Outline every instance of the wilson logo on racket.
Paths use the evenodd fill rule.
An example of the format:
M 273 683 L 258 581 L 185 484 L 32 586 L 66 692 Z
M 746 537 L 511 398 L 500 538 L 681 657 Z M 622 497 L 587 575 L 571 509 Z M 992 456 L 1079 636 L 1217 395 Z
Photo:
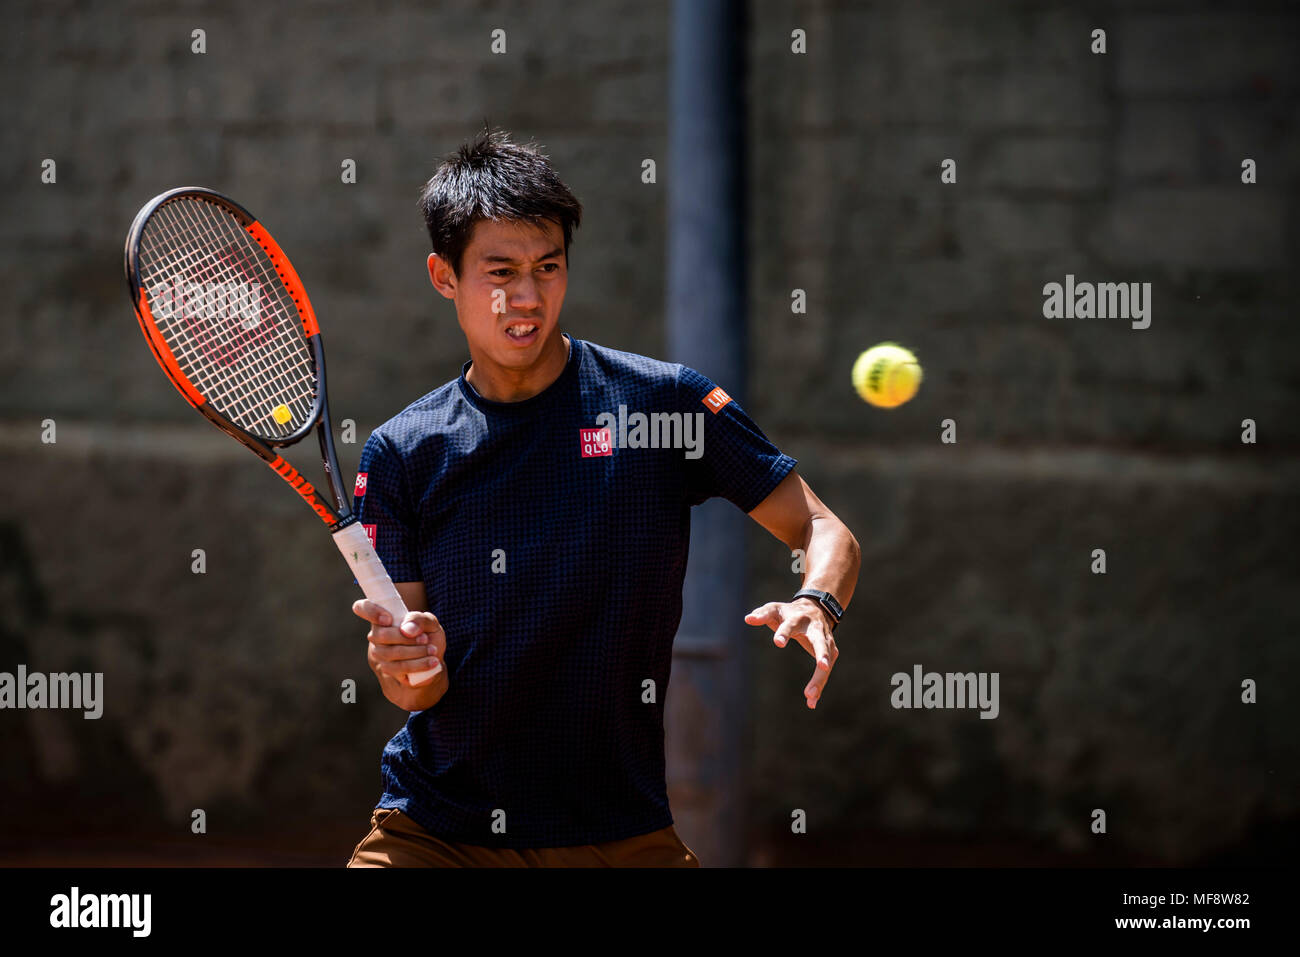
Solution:
M 314 511 L 328 522 L 334 523 L 336 516 L 318 497 L 316 489 L 288 462 L 281 457 L 277 455 L 270 465 L 279 474 L 299 493 Z
M 355 497 L 364 497 L 366 493 L 367 488 L 368 472 L 361 472 L 357 474 L 354 491 Z

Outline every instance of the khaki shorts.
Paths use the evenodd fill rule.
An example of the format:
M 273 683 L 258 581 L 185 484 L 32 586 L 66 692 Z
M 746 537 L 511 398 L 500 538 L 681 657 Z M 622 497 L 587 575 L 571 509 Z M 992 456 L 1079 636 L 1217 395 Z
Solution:
M 697 857 L 677 836 L 673 827 L 626 839 L 592 845 L 529 849 L 501 849 L 446 842 L 431 834 L 398 809 L 377 809 L 372 813 L 370 833 L 356 846 L 347 867 L 700 867 Z

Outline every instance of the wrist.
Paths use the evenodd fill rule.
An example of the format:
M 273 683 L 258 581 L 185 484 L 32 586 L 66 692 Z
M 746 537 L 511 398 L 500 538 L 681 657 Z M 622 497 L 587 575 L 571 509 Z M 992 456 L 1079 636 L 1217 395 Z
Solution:
M 835 628 L 835 621 L 816 599 L 805 597 L 794 599 L 789 605 L 800 605 L 817 619 L 826 624 L 827 630 Z
M 812 588 L 803 588 L 796 593 L 793 600 L 810 602 L 821 610 L 832 631 L 838 625 L 843 613 L 842 607 L 831 593 Z
M 817 600 L 807 596 L 794 598 L 790 603 L 797 604 L 808 609 L 810 613 L 823 622 L 827 632 L 833 632 L 837 622 Z

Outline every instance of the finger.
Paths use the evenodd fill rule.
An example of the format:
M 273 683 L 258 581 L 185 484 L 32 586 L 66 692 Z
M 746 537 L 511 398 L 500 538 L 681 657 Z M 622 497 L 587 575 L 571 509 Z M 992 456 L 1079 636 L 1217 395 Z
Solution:
M 823 667 L 826 671 L 830 670 L 832 664 L 830 652 L 830 640 L 823 625 L 818 622 L 814 621 L 806 628 L 805 632 L 812 644 L 812 651 L 819 667 Z
M 434 634 L 442 632 L 442 628 L 436 616 L 426 611 L 408 611 L 401 627 L 403 633 L 412 636 L 422 634 Z
M 398 627 L 383 627 L 374 624 L 367 636 L 372 643 L 386 645 L 403 645 L 424 647 L 430 638 L 422 631 L 418 631 L 414 637 L 403 633 Z
M 805 689 L 805 695 L 809 708 L 815 708 L 821 697 L 831 671 L 832 663 L 829 640 L 820 624 L 812 624 L 807 633 L 816 662 L 813 675 Z
M 752 625 L 768 625 L 774 628 L 781 623 L 780 607 L 782 603 L 776 602 L 770 602 L 758 607 L 745 616 L 746 623 Z
M 798 639 L 803 633 L 798 626 L 798 619 L 794 617 L 782 621 L 780 625 L 776 630 L 773 637 L 774 644 L 779 648 L 784 648 L 792 638 Z
M 399 630 L 406 639 L 422 646 L 430 644 L 436 640 L 445 638 L 441 625 L 433 614 L 428 612 L 408 612 Z
M 429 656 L 424 658 L 395 664 L 391 667 L 399 669 L 404 676 L 431 671 L 435 676 L 443 670 L 443 663 L 436 656 Z
M 391 615 L 380 605 L 368 599 L 359 599 L 353 603 L 352 610 L 354 614 L 371 623 L 383 626 L 392 625 Z
M 370 647 L 373 660 L 384 663 L 426 658 L 432 654 L 441 657 L 437 652 L 428 645 L 416 644 L 378 644 L 372 643 Z
M 404 680 L 409 674 L 433 670 L 436 674 L 442 670 L 443 666 L 441 661 L 435 656 L 422 656 L 406 660 L 389 662 L 379 665 L 379 670 L 392 677 Z
M 797 616 L 790 619 L 791 635 L 808 654 L 818 661 L 824 660 L 827 666 L 833 666 L 833 640 L 820 621 L 815 618 Z

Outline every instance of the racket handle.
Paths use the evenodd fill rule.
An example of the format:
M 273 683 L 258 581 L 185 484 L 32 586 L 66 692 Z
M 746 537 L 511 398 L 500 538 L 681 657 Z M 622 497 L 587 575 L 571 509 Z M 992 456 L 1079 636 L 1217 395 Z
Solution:
M 408 610 L 376 553 L 362 524 L 354 523 L 332 534 L 333 539 L 355 576 L 359 585 L 367 598 L 383 607 L 392 617 L 395 626 L 400 626 Z M 421 686 L 434 678 L 442 668 L 440 664 L 433 669 L 409 674 L 408 680 L 412 686 Z

